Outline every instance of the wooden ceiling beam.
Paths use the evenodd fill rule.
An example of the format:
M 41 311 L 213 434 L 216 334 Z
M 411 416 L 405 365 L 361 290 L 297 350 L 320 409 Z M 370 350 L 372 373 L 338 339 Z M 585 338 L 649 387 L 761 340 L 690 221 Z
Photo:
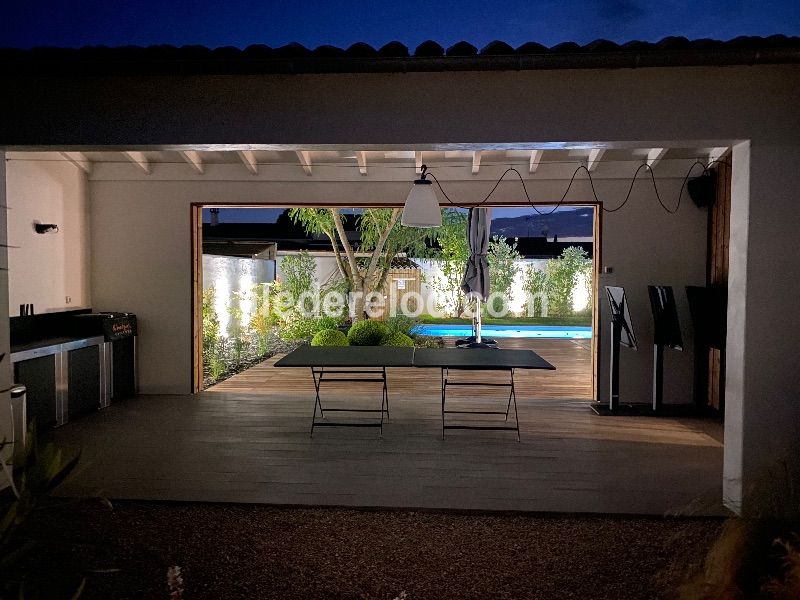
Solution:
M 535 173 L 538 168 L 543 154 L 543 150 L 532 150 L 531 152 L 529 164 L 529 173 Z
M 311 176 L 312 174 L 312 166 L 309 151 L 305 151 L 297 150 L 296 154 L 299 160 L 301 166 L 306 175 Z
M 587 170 L 591 172 L 595 171 L 605 152 L 605 149 L 591 149 L 589 155 L 587 165 Z
M 361 175 L 367 175 L 367 168 L 366 151 L 357 151 L 355 153 Z
M 201 156 L 199 152 L 194 150 L 187 150 L 185 151 L 179 151 L 179 153 L 184 159 L 187 163 L 193 167 L 198 174 L 204 174 L 204 167 L 203 162 Z
M 88 175 L 92 173 L 92 163 L 82 152 L 61 152 L 60 154 L 68 161 Z
M 711 149 L 708 156 L 708 160 L 709 164 L 720 159 L 725 155 L 728 150 L 728 147 L 717 147 Z
M 257 175 L 258 171 L 258 167 L 256 159 L 253 151 L 247 150 L 242 151 L 238 151 L 236 152 L 242 162 L 251 174 Z
M 472 167 L 471 171 L 473 175 L 479 174 L 482 151 L 473 151 L 472 156 Z
M 138 166 L 146 174 L 151 174 L 151 167 L 149 161 L 143 152 L 135 151 L 127 151 L 123 153 L 130 161 Z
M 668 150 L 667 148 L 653 148 L 648 151 L 646 162 L 648 166 L 651 168 L 655 167 L 658 162 L 665 156 Z

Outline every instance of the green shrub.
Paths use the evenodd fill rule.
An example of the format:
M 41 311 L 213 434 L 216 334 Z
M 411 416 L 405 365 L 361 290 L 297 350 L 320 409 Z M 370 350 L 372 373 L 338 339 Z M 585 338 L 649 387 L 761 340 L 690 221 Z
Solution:
M 325 330 L 333 329 L 337 329 L 340 323 L 340 319 L 332 316 L 323 316 L 316 320 L 314 327 L 315 327 L 315 333 Z
M 280 338 L 285 341 L 302 340 L 309 338 L 318 330 L 316 327 L 317 319 L 311 317 L 307 317 L 296 311 L 291 311 L 284 314 L 282 320 L 278 326 L 278 333 Z
M 379 321 L 371 320 L 365 320 L 354 323 L 346 335 L 351 345 L 364 346 L 376 346 L 380 344 L 382 339 L 387 335 L 388 330 L 385 324 Z
M 414 345 L 419 348 L 441 348 L 445 347 L 445 343 L 442 337 L 423 335 L 414 335 L 412 339 L 413 339 Z
M 399 332 L 409 336 L 411 330 L 418 324 L 417 319 L 403 315 L 397 315 L 389 318 L 386 322 L 386 325 L 390 333 Z
M 349 342 L 347 336 L 342 332 L 337 329 L 324 329 L 315 334 L 311 341 L 311 346 L 348 346 Z
M 398 331 L 389 333 L 381 339 L 380 344 L 382 346 L 405 347 L 414 347 L 414 341 L 407 335 Z

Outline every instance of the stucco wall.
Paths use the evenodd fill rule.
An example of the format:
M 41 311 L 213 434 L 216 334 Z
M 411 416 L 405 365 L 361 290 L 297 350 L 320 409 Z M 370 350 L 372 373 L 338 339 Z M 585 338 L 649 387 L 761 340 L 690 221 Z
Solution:
M 37 313 L 87 307 L 91 305 L 89 274 L 89 244 L 88 217 L 85 173 L 74 165 L 48 153 L 38 155 L 38 160 L 9 160 L 7 164 L 7 192 L 9 244 L 14 247 L 9 249 L 9 315 L 19 315 L 19 304 L 33 303 Z M 57 224 L 60 230 L 56 233 L 37 234 L 33 227 L 34 221 Z
M 0 95 L 0 113 L 14 117 L 0 120 L 0 146 L 49 145 L 113 145 L 135 149 L 158 145 L 251 144 L 287 144 L 299 149 L 328 144 L 342 147 L 420 149 L 448 146 L 598 141 L 627 143 L 640 147 L 708 147 L 735 144 L 731 225 L 725 464 L 725 489 L 733 506 L 741 497 L 742 486 L 755 481 L 760 471 L 797 443 L 796 429 L 800 416 L 796 379 L 795 341 L 800 335 L 800 321 L 793 299 L 800 272 L 800 261 L 788 260 L 796 234 L 800 114 L 797 110 L 800 65 L 595 70 L 358 74 L 291 76 L 113 77 L 7 76 L 5 82 L 15 93 Z M 175 326 L 173 342 L 147 349 L 151 359 L 168 358 L 178 375 L 153 372 L 149 388 L 188 388 L 189 313 L 178 300 L 188 287 L 188 228 L 174 231 L 175 223 L 186 223 L 188 201 L 220 202 L 221 196 L 208 197 L 199 186 L 182 190 L 177 185 L 167 205 L 150 200 L 145 182 L 124 187 L 107 182 L 92 185 L 95 199 L 109 199 L 92 213 L 102 223 L 110 222 L 114 209 L 131 218 L 132 229 L 121 234 L 112 257 L 124 266 L 134 242 L 168 236 L 154 251 L 140 250 L 138 264 L 131 260 L 130 273 L 145 281 L 152 265 L 167 265 L 166 271 L 187 273 L 187 281 L 161 281 L 126 296 L 105 285 L 94 300 L 141 306 L 154 325 Z M 325 202 L 325 195 L 309 185 L 292 196 L 292 184 L 284 183 L 282 193 L 261 195 L 254 184 L 233 185 L 225 197 L 241 201 L 282 203 L 289 197 L 306 204 Z M 156 286 L 169 304 L 167 311 L 155 311 L 143 292 Z M 102 264 L 92 271 L 124 284 L 124 276 Z M 398 184 L 384 197 L 401 203 L 408 185 Z M 375 199 L 364 194 L 369 185 L 353 185 L 353 197 L 370 204 Z M 692 245 L 692 234 L 678 230 L 675 246 Z M 619 266 L 618 248 L 610 247 L 604 259 Z M 105 232 L 96 247 L 114 247 Z M 642 226 L 661 217 L 649 211 Z M 150 237 L 135 230 L 148 226 Z
M 191 202 L 213 202 L 224 196 L 227 202 L 251 202 L 255 195 L 268 204 L 287 204 L 300 197 L 304 201 L 361 203 L 378 197 L 396 203 L 395 183 L 338 184 L 329 182 L 320 186 L 320 200 L 312 195 L 318 185 L 303 182 L 274 184 L 268 182 L 240 185 L 222 181 L 130 182 L 91 181 L 90 185 L 92 213 L 93 294 L 97 308 L 134 311 L 140 319 L 140 386 L 144 393 L 185 393 L 190 391 L 190 353 L 191 311 L 189 218 Z M 667 353 L 665 391 L 667 401 L 680 403 L 691 401 L 691 326 L 682 287 L 704 284 L 706 214 L 687 201 L 676 215 L 669 215 L 660 209 L 650 187 L 639 183 L 625 209 L 603 216 L 602 263 L 615 269 L 612 277 L 601 284 L 622 285 L 629 289 L 632 314 L 642 347 L 638 352 L 624 352 L 622 359 L 623 380 L 621 392 L 627 401 L 649 401 L 652 327 L 646 288 L 648 284 L 674 285 L 685 335 L 686 351 Z M 627 192 L 628 180 L 603 180 L 596 183 L 598 194 L 612 205 Z M 561 197 L 566 181 L 529 182 L 530 190 L 539 197 Z M 675 202 L 681 181 L 670 179 L 659 182 L 666 201 Z M 576 202 L 591 200 L 588 183 L 574 183 L 569 199 Z M 599 397 L 606 398 L 607 351 L 603 345 Z M 459 185 L 462 195 L 479 195 L 486 184 L 472 183 Z M 607 309 L 601 301 L 601 344 L 607 330 Z

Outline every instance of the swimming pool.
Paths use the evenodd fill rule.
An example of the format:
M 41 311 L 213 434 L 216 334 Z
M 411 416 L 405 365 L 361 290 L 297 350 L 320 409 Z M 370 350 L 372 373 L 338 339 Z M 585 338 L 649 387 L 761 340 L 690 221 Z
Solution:
M 497 338 L 556 338 L 579 339 L 592 339 L 592 328 L 580 326 L 542 326 L 520 325 L 483 325 L 481 331 L 483 336 Z M 449 337 L 466 337 L 472 335 L 472 325 L 424 324 L 414 327 L 411 332 L 422 335 Z

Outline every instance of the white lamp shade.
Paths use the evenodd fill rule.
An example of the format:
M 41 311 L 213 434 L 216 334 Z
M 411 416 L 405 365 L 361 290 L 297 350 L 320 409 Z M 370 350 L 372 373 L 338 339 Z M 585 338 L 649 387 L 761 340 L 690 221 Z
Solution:
M 407 198 L 402 215 L 401 222 L 404 226 L 420 228 L 429 228 L 440 227 L 442 223 L 441 216 L 441 210 L 432 185 L 428 182 L 420 183 L 415 182 Z

